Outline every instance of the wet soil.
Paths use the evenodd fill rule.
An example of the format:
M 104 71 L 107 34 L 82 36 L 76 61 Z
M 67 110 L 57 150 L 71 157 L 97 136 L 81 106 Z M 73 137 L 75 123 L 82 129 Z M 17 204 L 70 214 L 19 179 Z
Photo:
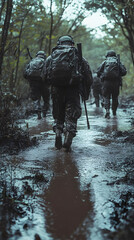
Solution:
M 78 130 L 77 135 L 73 140 L 71 151 L 66 152 L 62 149 L 57 151 L 54 146 L 55 136 L 52 130 L 52 125 L 53 121 L 51 111 L 45 119 L 37 120 L 37 115 L 32 115 L 25 119 L 21 119 L 17 121 L 17 125 L 22 129 L 28 131 L 30 139 L 36 139 L 38 144 L 31 145 L 27 148 L 20 151 L 12 151 L 9 155 L 6 151 L 2 151 L 0 165 L 0 240 L 103 240 L 130 240 L 134 238 L 134 152 L 133 144 L 134 142 L 134 115 L 133 96 L 129 99 L 121 98 L 119 107 L 116 118 L 111 115 L 110 119 L 104 119 L 104 109 L 95 107 L 88 102 L 87 105 L 90 124 L 90 130 L 87 129 L 85 113 L 83 107 L 83 113 L 78 122 Z M 11 148 L 15 149 L 15 145 Z

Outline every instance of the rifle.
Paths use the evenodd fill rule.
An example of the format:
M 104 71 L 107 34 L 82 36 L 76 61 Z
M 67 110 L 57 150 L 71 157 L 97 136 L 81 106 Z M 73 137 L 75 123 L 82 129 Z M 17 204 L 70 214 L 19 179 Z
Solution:
M 79 62 L 80 63 L 79 66 L 79 71 L 81 75 L 82 72 L 82 44 L 81 43 L 77 43 L 78 54 Z M 88 116 L 87 110 L 86 103 L 84 96 L 82 96 L 82 99 L 84 103 L 86 117 L 87 121 L 87 126 L 89 130 L 90 128 L 90 126 Z M 82 81 L 83 89 L 85 89 L 84 80 L 82 77 Z
M 120 80 L 120 85 L 122 91 L 122 79 L 120 75 L 120 54 L 117 54 L 118 68 Z
M 31 60 L 32 58 L 32 56 L 31 56 L 29 48 L 27 46 L 27 51 L 30 58 Z

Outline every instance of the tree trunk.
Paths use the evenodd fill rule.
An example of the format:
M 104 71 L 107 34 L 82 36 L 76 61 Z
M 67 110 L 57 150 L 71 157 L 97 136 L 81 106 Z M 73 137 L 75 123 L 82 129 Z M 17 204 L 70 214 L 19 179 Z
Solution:
M 4 54 L 4 50 L 6 43 L 8 32 L 11 16 L 13 6 L 12 4 L 12 0 L 7 0 L 7 3 L 6 14 L 3 27 L 2 32 L 2 34 L 0 46 L 0 108 L 2 108 L 2 91 L 1 87 L 2 77 L 2 67 Z M 5 1 L 3 0 L 2 3 L 2 4 L 0 11 L 0 15 L 1 13 L 2 14 L 3 9 L 5 5 Z M 1 19 L 1 15 L 0 16 L 0 20 Z
M 50 56 L 51 50 L 51 43 L 53 28 L 53 17 L 52 6 L 53 0 L 51 0 L 50 3 L 50 12 L 51 22 L 50 27 L 49 40 L 49 47 L 48 50 L 49 48 L 48 53 Z
M 28 10 L 25 15 L 22 21 L 19 35 L 18 50 L 17 62 L 16 67 L 15 77 L 13 87 L 15 87 L 15 85 L 17 82 L 18 70 L 19 66 L 20 54 L 21 53 L 20 49 L 21 43 L 21 39 L 23 28 L 24 22 L 26 17 L 27 17 L 29 10 Z
M 2 68 L 4 53 L 4 49 L 5 47 L 8 34 L 8 32 L 11 16 L 13 6 L 12 1 L 13 0 L 7 0 L 7 6 L 5 19 L 2 31 L 2 35 L 0 47 L 0 76 L 2 72 Z
M 2 12 L 4 8 L 5 4 L 5 0 L 2 0 L 2 3 L 0 9 L 0 20 L 1 22 L 1 18 Z

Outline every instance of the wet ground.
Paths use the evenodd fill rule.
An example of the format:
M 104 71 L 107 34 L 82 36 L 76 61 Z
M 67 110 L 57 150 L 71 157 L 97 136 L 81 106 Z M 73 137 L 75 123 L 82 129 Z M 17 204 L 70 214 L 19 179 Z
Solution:
M 8 155 L 3 153 L 0 164 L 0 240 L 106 240 L 129 240 L 134 239 L 134 156 L 133 139 L 128 137 L 128 132 L 133 129 L 132 118 L 134 111 L 134 107 L 127 109 L 123 107 L 118 109 L 117 117 L 111 116 L 110 120 L 104 118 L 104 110 L 96 107 L 89 102 L 87 105 L 90 124 L 90 130 L 87 129 L 86 120 L 84 109 L 81 117 L 78 122 L 78 132 L 73 142 L 71 151 L 57 150 L 54 147 L 55 136 L 52 130 L 52 117 L 50 113 L 45 119 L 37 120 L 33 114 L 29 119 L 18 121 L 21 128 L 28 128 L 30 136 L 38 138 L 38 145 L 23 150 L 17 154 Z

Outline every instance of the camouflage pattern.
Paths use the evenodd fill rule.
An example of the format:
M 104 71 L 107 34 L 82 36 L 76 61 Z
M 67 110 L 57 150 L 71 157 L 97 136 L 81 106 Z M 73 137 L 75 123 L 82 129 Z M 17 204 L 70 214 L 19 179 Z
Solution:
M 102 85 L 101 80 L 97 75 L 97 73 L 93 73 L 93 82 L 92 87 L 93 91 L 93 95 L 95 99 L 96 108 L 97 107 L 99 107 L 100 100 L 102 99 Z
M 102 92 L 105 110 L 108 111 L 110 110 L 110 100 L 112 97 L 112 109 L 114 113 L 114 115 L 116 115 L 116 111 L 118 106 L 118 103 L 119 89 L 122 83 L 122 76 L 125 76 L 127 72 L 127 71 L 124 65 L 120 62 L 119 65 L 119 73 L 120 73 L 119 77 L 113 80 L 114 79 L 108 79 L 103 77 L 104 69 L 105 65 L 105 61 L 104 60 L 97 70 L 97 76 L 101 78 L 102 84 Z M 117 54 L 113 51 L 109 51 L 107 55 L 108 58 L 109 56 L 109 54 Z
M 29 81 L 30 87 L 30 95 L 32 100 L 35 101 L 35 108 L 36 112 L 42 110 L 44 114 L 45 113 L 47 112 L 49 108 L 49 104 L 50 94 L 48 85 L 44 82 L 40 80 L 38 81 L 39 80 L 34 81 L 36 80 L 32 81 Z M 41 109 L 41 107 L 40 102 L 42 96 L 44 104 L 43 109 Z
M 90 89 L 92 82 L 92 74 L 88 63 L 83 57 L 82 70 L 82 74 L 83 80 L 85 84 L 83 86 L 82 82 L 78 82 L 80 83 L 76 85 L 62 86 L 53 86 L 51 78 L 49 74 L 49 68 L 51 65 L 51 56 L 49 56 L 46 60 L 46 75 L 47 83 L 52 86 L 51 87 L 52 104 L 53 104 L 52 108 L 53 119 L 54 117 L 54 122 L 53 129 L 56 134 L 58 130 L 66 135 L 68 132 L 72 135 L 71 136 L 75 137 L 77 130 L 77 121 L 80 117 L 82 112 L 80 101 L 80 96 L 85 97 L 85 100 L 88 100 Z M 63 79 L 64 81 L 64 77 L 63 75 Z
M 104 81 L 102 89 L 102 92 L 104 104 L 105 109 L 108 110 L 110 109 L 110 100 L 112 96 L 112 111 L 115 111 L 116 112 L 118 105 L 119 88 L 119 82 L 105 81 Z
M 81 113 L 80 98 L 79 93 L 79 89 L 76 87 L 65 87 L 67 88 L 59 87 L 52 87 L 52 91 L 53 109 L 53 116 L 55 121 L 54 124 L 53 129 L 56 133 L 56 129 L 60 129 L 63 133 L 70 132 L 73 134 L 74 137 L 76 135 L 77 127 L 77 121 L 79 117 L 80 119 Z

